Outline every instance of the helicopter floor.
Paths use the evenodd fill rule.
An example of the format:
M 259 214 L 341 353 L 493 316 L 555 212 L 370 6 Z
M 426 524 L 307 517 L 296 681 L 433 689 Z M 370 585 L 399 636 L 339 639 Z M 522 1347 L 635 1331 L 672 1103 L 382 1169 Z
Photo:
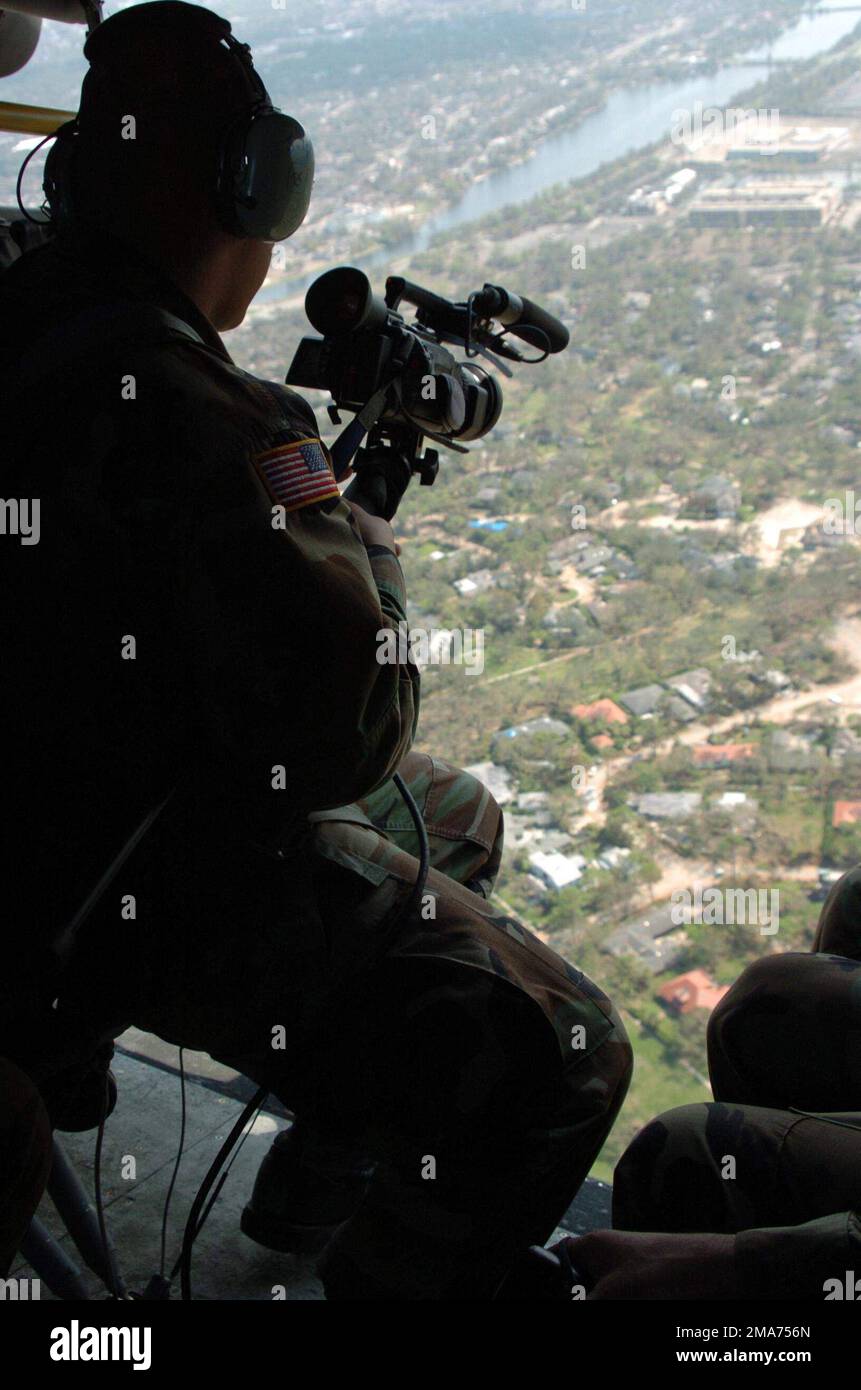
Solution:
M 179 1133 L 180 1099 L 176 1049 L 136 1029 L 120 1037 L 113 1067 L 118 1083 L 118 1104 L 106 1127 L 103 1157 L 103 1186 L 107 1224 L 116 1250 L 121 1275 L 129 1289 L 140 1293 L 158 1269 L 163 1206 L 175 1159 Z M 322 1300 L 323 1292 L 312 1265 L 259 1247 L 240 1232 L 239 1219 L 258 1166 L 275 1133 L 289 1123 L 284 1112 L 262 1111 L 236 1158 L 227 1181 L 194 1247 L 193 1294 L 201 1300 Z M 211 1061 L 205 1054 L 187 1053 L 185 1059 L 187 1082 L 187 1121 L 185 1153 L 174 1192 L 167 1229 L 167 1264 L 170 1268 L 179 1253 L 185 1221 L 198 1188 L 220 1144 L 254 1089 L 246 1079 Z M 609 1186 L 589 1179 L 567 1213 L 558 1235 L 609 1226 Z M 39 1218 L 80 1269 L 91 1299 L 106 1297 L 102 1281 L 85 1266 L 47 1195 L 39 1208 Z M 92 1193 L 95 1133 L 60 1135 L 61 1143 L 88 1193 Z M 33 1277 L 34 1272 L 22 1263 L 10 1273 L 17 1278 Z M 42 1279 L 41 1299 L 54 1298 Z M 175 1281 L 170 1297 L 179 1299 L 179 1280 Z

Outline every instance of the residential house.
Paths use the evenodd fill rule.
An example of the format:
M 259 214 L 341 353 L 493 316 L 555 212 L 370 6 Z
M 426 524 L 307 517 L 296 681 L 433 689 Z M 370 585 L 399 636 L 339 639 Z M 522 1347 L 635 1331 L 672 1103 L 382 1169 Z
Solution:
M 493 571 L 485 568 L 471 573 L 454 582 L 454 587 L 463 596 L 470 596 L 487 591 L 497 585 L 497 579 Z
M 485 785 L 490 793 L 501 806 L 512 800 L 515 794 L 516 788 L 513 778 L 507 769 L 491 761 L 486 761 L 468 766 L 464 770 L 474 776 Z
M 630 721 L 628 716 L 618 703 L 609 698 L 603 698 L 591 703 L 581 704 L 573 708 L 572 713 L 576 718 L 585 721 L 598 721 L 608 724 L 626 724 Z
M 712 676 L 706 668 L 697 668 L 669 678 L 665 683 L 699 712 L 707 710 L 709 705 L 708 697 L 712 682 Z
M 619 697 L 619 703 L 631 713 L 640 718 L 653 715 L 658 711 L 666 695 L 663 687 L 657 684 L 651 684 L 626 692 Z
M 708 766 L 718 768 L 746 762 L 756 757 L 757 747 L 752 743 L 732 743 L 730 744 L 712 744 L 696 745 L 693 749 L 694 762 L 700 766 Z
M 687 936 L 674 919 L 672 906 L 668 904 L 664 907 L 651 909 L 641 916 L 633 918 L 612 932 L 605 940 L 602 949 L 615 956 L 634 955 L 642 965 L 653 974 L 671 968 L 681 953 L 687 941 Z
M 674 821 L 687 818 L 700 809 L 702 802 L 702 794 L 698 792 L 667 791 L 643 793 L 630 798 L 629 802 L 640 814 L 652 819 L 670 820 Z
M 714 474 L 704 479 L 690 495 L 689 504 L 692 511 L 709 518 L 735 518 L 739 510 L 741 499 L 741 490 L 739 484 L 726 475 Z
M 766 746 L 767 759 L 770 767 L 777 771 L 798 772 L 810 770 L 816 766 L 816 751 L 806 739 L 783 729 L 772 731 Z
M 518 725 L 509 727 L 499 731 L 495 734 L 492 742 L 494 747 L 505 741 L 514 740 L 528 740 L 538 735 L 550 735 L 556 737 L 570 737 L 570 729 L 568 725 L 559 720 L 545 715 L 534 718 Z
M 657 997 L 676 1015 L 688 1014 L 696 1009 L 704 1009 L 711 1012 L 723 996 L 728 992 L 729 986 L 719 986 L 703 969 L 695 969 L 673 979 L 658 990 Z
M 611 870 L 620 868 L 626 859 L 630 857 L 631 851 L 628 847 L 610 846 L 597 856 L 596 861 L 597 866 L 606 870 Z
M 852 729 L 842 727 L 835 730 L 829 756 L 832 761 L 837 764 L 856 764 L 861 762 L 861 739 Z
M 530 856 L 530 863 L 536 876 L 550 889 L 559 891 L 575 883 L 580 879 L 587 864 L 585 857 L 579 854 L 567 855 L 557 852 L 535 851 Z

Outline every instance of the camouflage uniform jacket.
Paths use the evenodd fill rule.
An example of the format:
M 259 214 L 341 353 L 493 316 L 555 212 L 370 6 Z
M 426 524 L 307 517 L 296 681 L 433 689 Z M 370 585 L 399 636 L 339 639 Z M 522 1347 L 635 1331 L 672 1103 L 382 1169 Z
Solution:
M 349 507 L 341 499 L 310 406 L 285 386 L 255 378 L 235 365 L 215 330 L 187 297 L 130 251 L 107 239 L 91 247 L 63 237 L 25 254 L 0 279 L 0 306 L 4 321 L 4 379 L 60 323 L 72 337 L 81 311 L 116 302 L 158 306 L 188 324 L 203 342 L 169 334 L 147 345 L 129 338 L 63 366 L 11 400 L 4 426 L 4 497 L 40 500 L 39 544 L 4 535 L 0 562 L 6 598 L 2 623 L 8 726 L 16 730 L 8 791 L 18 810 L 16 844 L 7 843 L 11 881 L 18 881 L 33 929 L 63 921 L 77 906 L 145 813 L 178 780 L 183 787 L 173 839 L 191 835 L 214 846 L 238 835 L 274 853 L 292 852 L 297 877 L 307 876 L 307 812 L 352 801 L 388 778 L 411 745 L 419 704 L 419 674 L 414 664 L 380 664 L 377 632 L 405 621 L 405 588 L 398 559 L 385 547 L 364 548 Z M 283 923 L 291 908 L 282 895 L 274 906 Z

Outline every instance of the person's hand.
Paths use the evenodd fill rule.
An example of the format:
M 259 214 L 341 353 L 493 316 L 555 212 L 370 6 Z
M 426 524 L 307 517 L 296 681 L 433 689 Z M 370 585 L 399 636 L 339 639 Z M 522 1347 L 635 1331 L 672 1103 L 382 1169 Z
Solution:
M 573 1266 L 582 1277 L 588 1291 L 587 1297 L 594 1300 L 731 1299 L 741 1296 L 735 1266 L 734 1239 L 733 1235 L 635 1233 L 605 1230 L 562 1241 Z
M 347 501 L 355 520 L 362 541 L 366 548 L 377 545 L 382 545 L 393 551 L 396 555 L 400 555 L 400 547 L 395 541 L 391 524 L 383 518 L 373 515 L 357 504 L 351 501 Z

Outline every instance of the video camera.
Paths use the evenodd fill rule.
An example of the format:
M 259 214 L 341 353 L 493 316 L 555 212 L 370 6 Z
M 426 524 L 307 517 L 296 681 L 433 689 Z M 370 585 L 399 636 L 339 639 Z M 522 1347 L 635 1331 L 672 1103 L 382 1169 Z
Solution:
M 333 422 L 340 425 L 340 409 L 355 414 L 331 449 L 337 478 L 342 479 L 351 465 L 356 476 L 344 495 L 374 513 L 391 519 L 413 474 L 419 474 L 422 484 L 432 485 L 438 470 L 438 451 L 421 449 L 425 436 L 454 451 L 467 452 L 462 443 L 487 434 L 498 421 L 504 401 L 497 377 L 474 360 L 481 354 L 506 375 L 511 375 L 503 360 L 533 364 L 568 346 L 568 329 L 542 308 L 491 283 L 456 304 L 399 276 L 388 277 L 384 301 L 374 294 L 366 274 L 353 267 L 340 267 L 324 273 L 308 289 L 305 304 L 307 318 L 322 336 L 302 338 L 285 381 L 292 386 L 328 390 L 334 402 L 328 409 Z M 508 338 L 510 333 L 538 351 L 540 356 L 525 358 Z M 408 326 L 399 310 L 403 301 L 416 307 L 415 322 Z M 462 346 L 468 360 L 459 362 L 444 344 Z M 367 446 L 358 447 L 367 434 Z

